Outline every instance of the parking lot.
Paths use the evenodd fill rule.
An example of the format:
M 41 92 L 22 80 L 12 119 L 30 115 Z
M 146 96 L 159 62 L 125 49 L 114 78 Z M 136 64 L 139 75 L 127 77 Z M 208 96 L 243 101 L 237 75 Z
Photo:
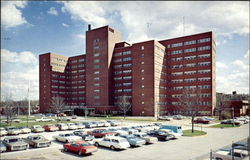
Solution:
M 154 144 L 144 145 L 139 147 L 129 148 L 125 150 L 117 151 L 113 151 L 107 148 L 98 147 L 98 151 L 92 154 L 93 155 L 84 156 L 84 159 L 93 160 L 111 160 L 118 159 L 116 160 L 141 159 L 147 160 L 156 159 L 163 160 L 167 159 L 172 160 L 195 159 L 205 154 L 209 153 L 210 149 L 216 150 L 217 149 L 230 144 L 233 142 L 249 137 L 249 124 L 245 124 L 240 127 L 236 128 L 223 128 L 225 129 L 217 128 L 198 127 L 195 129 L 206 131 L 208 135 L 197 137 L 180 137 L 179 139 L 167 141 L 158 141 Z M 56 132 L 47 132 L 39 133 L 47 138 L 47 139 L 52 140 L 52 145 L 46 148 L 30 149 L 24 151 L 20 151 L 10 152 L 1 153 L 1 159 L 45 159 L 56 160 L 63 159 L 67 160 L 70 159 L 82 159 L 83 157 L 71 152 L 63 152 L 63 143 L 57 142 L 53 140 L 53 136 L 62 133 L 71 133 L 74 131 L 58 131 Z M 176 120 L 172 121 L 166 123 L 168 124 L 185 124 L 182 129 L 190 129 L 190 120 Z M 141 124 L 150 124 L 150 122 L 130 122 L 126 121 L 122 123 L 122 126 L 136 125 Z M 19 135 L 19 137 L 27 137 L 28 134 L 22 134 L 24 135 Z M 38 133 L 30 133 L 29 135 L 36 134 Z M 86 130 L 91 130 L 89 129 L 83 129 Z

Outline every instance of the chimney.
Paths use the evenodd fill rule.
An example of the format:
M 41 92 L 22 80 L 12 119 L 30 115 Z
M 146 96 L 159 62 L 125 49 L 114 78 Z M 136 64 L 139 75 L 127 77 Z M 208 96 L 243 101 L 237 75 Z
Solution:
M 91 29 L 91 24 L 88 24 L 88 31 L 92 30 Z

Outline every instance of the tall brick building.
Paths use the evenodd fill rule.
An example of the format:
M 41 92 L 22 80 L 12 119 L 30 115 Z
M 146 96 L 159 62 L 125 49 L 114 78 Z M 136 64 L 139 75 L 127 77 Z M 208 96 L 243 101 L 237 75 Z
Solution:
M 67 57 L 51 53 L 42 54 L 39 58 L 40 66 L 40 111 L 44 112 L 48 111 L 52 97 L 58 95 L 64 98 L 67 106 L 76 107 L 80 109 L 88 109 L 99 113 L 119 111 L 119 97 L 126 95 L 131 103 L 132 107 L 130 114 L 135 115 L 142 115 L 155 116 L 159 109 L 164 112 L 170 112 L 175 114 L 186 112 L 186 110 L 179 107 L 180 103 L 179 100 L 184 89 L 200 89 L 202 100 L 199 107 L 204 114 L 212 114 L 216 103 L 215 80 L 215 62 L 216 50 L 215 39 L 211 32 L 204 33 L 159 41 L 152 40 L 138 43 L 130 44 L 122 41 L 120 32 L 108 26 L 95 29 L 89 29 L 86 33 L 86 54 L 73 57 Z

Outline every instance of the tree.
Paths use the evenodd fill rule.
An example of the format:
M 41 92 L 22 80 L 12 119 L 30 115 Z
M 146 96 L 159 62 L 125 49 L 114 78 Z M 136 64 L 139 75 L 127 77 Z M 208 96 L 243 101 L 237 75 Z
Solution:
M 222 118 L 222 111 L 229 107 L 230 104 L 229 103 L 230 97 L 225 94 L 221 93 L 217 93 L 216 96 L 216 110 L 218 114 L 219 118 L 220 121 Z
M 11 123 L 10 124 L 11 126 L 12 120 L 14 117 L 16 113 L 16 108 L 14 106 L 13 99 L 12 101 L 11 94 L 9 94 L 6 92 L 4 96 L 5 102 L 1 103 L 2 106 L 1 106 L 3 109 L 3 114 L 6 116 L 7 124 Z
M 52 112 L 55 112 L 57 116 L 57 123 L 58 121 L 58 117 L 59 113 L 61 113 L 64 109 L 65 107 L 64 98 L 58 95 L 54 96 L 56 97 L 52 97 L 51 102 L 51 108 Z
M 124 95 L 120 97 L 119 96 L 118 104 L 119 108 L 122 112 L 124 116 L 124 120 L 126 116 L 126 114 L 131 108 L 131 104 L 128 97 Z
M 200 105 L 202 101 L 201 92 L 201 90 L 199 89 L 195 89 L 191 88 L 189 89 L 185 89 L 183 90 L 181 98 L 179 98 L 179 101 L 181 106 L 184 111 L 186 111 L 187 115 L 191 116 L 192 130 L 192 134 L 194 131 L 194 118 L 201 112 Z

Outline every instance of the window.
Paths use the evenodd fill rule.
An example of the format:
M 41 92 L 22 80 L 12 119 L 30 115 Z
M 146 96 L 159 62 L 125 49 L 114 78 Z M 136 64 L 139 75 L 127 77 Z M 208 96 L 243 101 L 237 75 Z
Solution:
M 115 63 L 118 62 L 122 62 L 122 59 L 115 59 L 114 61 Z
M 176 43 L 171 45 L 172 48 L 182 46 L 183 45 L 182 41 L 181 43 Z
M 132 78 L 132 76 L 126 76 L 122 78 L 125 80 L 133 79 Z
M 100 96 L 94 96 L 94 99 L 100 99 Z
M 95 46 L 94 49 L 95 50 L 100 49 L 100 47 L 99 46 Z
M 123 83 L 123 86 L 131 86 L 133 84 L 131 83 Z
M 94 80 L 100 80 L 100 78 L 99 77 L 95 77 Z
M 210 54 L 201 54 L 203 55 L 198 55 L 198 58 L 209 58 L 210 56 Z
M 170 53 L 174 55 L 175 54 L 179 54 L 183 53 L 183 50 L 177 50 L 173 51 Z
M 211 64 L 211 62 L 199 62 L 198 65 L 201 66 L 207 66 Z
M 209 50 L 210 50 L 210 46 L 205 46 L 201 47 L 198 47 L 198 51 Z
M 189 45 L 196 44 L 196 40 L 191 40 L 193 41 L 188 41 L 184 42 L 184 45 Z
M 132 89 L 125 89 L 122 91 L 127 92 L 132 92 Z
M 94 57 L 98 57 L 100 54 L 101 53 L 94 53 Z
M 144 50 L 144 46 L 141 46 L 141 50 Z
M 141 104 L 144 104 L 144 101 L 142 101 Z
M 128 64 L 123 64 L 123 67 L 131 67 L 133 65 L 130 63 Z M 121 64 L 121 66 L 122 66 L 122 65 Z
M 80 64 L 80 65 L 77 66 L 79 67 L 84 67 L 84 64 Z
M 145 62 L 141 62 L 142 66 L 144 63 Z
M 94 92 L 96 93 L 100 93 L 100 90 L 99 89 L 95 89 Z
M 144 54 L 141 54 L 141 57 L 144 57 Z
M 144 80 L 144 77 L 142 77 L 141 80 Z
M 94 86 L 100 86 L 100 84 L 98 83 L 94 83 Z
M 131 54 L 131 51 L 126 51 L 122 53 L 124 54 L 122 55 L 127 55 Z
M 209 41 L 212 39 L 208 38 L 203 38 L 205 39 L 199 39 L 198 42 L 199 43 L 211 42 Z
M 121 68 L 123 66 L 121 65 L 114 65 L 115 70 L 117 68 Z M 123 67 L 125 65 L 124 63 Z
M 123 61 L 131 61 L 133 59 L 130 57 L 125 57 L 127 58 L 123 58 Z
M 141 88 L 144 88 L 144 85 L 142 85 Z
M 188 48 L 190 49 L 186 49 L 185 48 L 184 53 L 195 52 L 196 50 L 196 48 Z
M 131 73 L 131 70 L 123 70 L 123 73 Z
M 94 65 L 94 69 L 99 69 L 100 67 L 100 65 Z
M 115 58 L 117 56 L 121 56 L 122 54 L 122 52 L 118 52 L 120 53 L 114 53 Z
M 98 59 L 94 59 L 94 63 L 99 63 L 101 61 Z
M 84 62 L 86 60 L 84 59 L 79 59 L 78 62 Z
M 95 71 L 94 74 L 99 74 L 100 72 L 99 71 Z
M 141 73 L 144 73 L 144 69 L 143 70 L 142 68 Z

